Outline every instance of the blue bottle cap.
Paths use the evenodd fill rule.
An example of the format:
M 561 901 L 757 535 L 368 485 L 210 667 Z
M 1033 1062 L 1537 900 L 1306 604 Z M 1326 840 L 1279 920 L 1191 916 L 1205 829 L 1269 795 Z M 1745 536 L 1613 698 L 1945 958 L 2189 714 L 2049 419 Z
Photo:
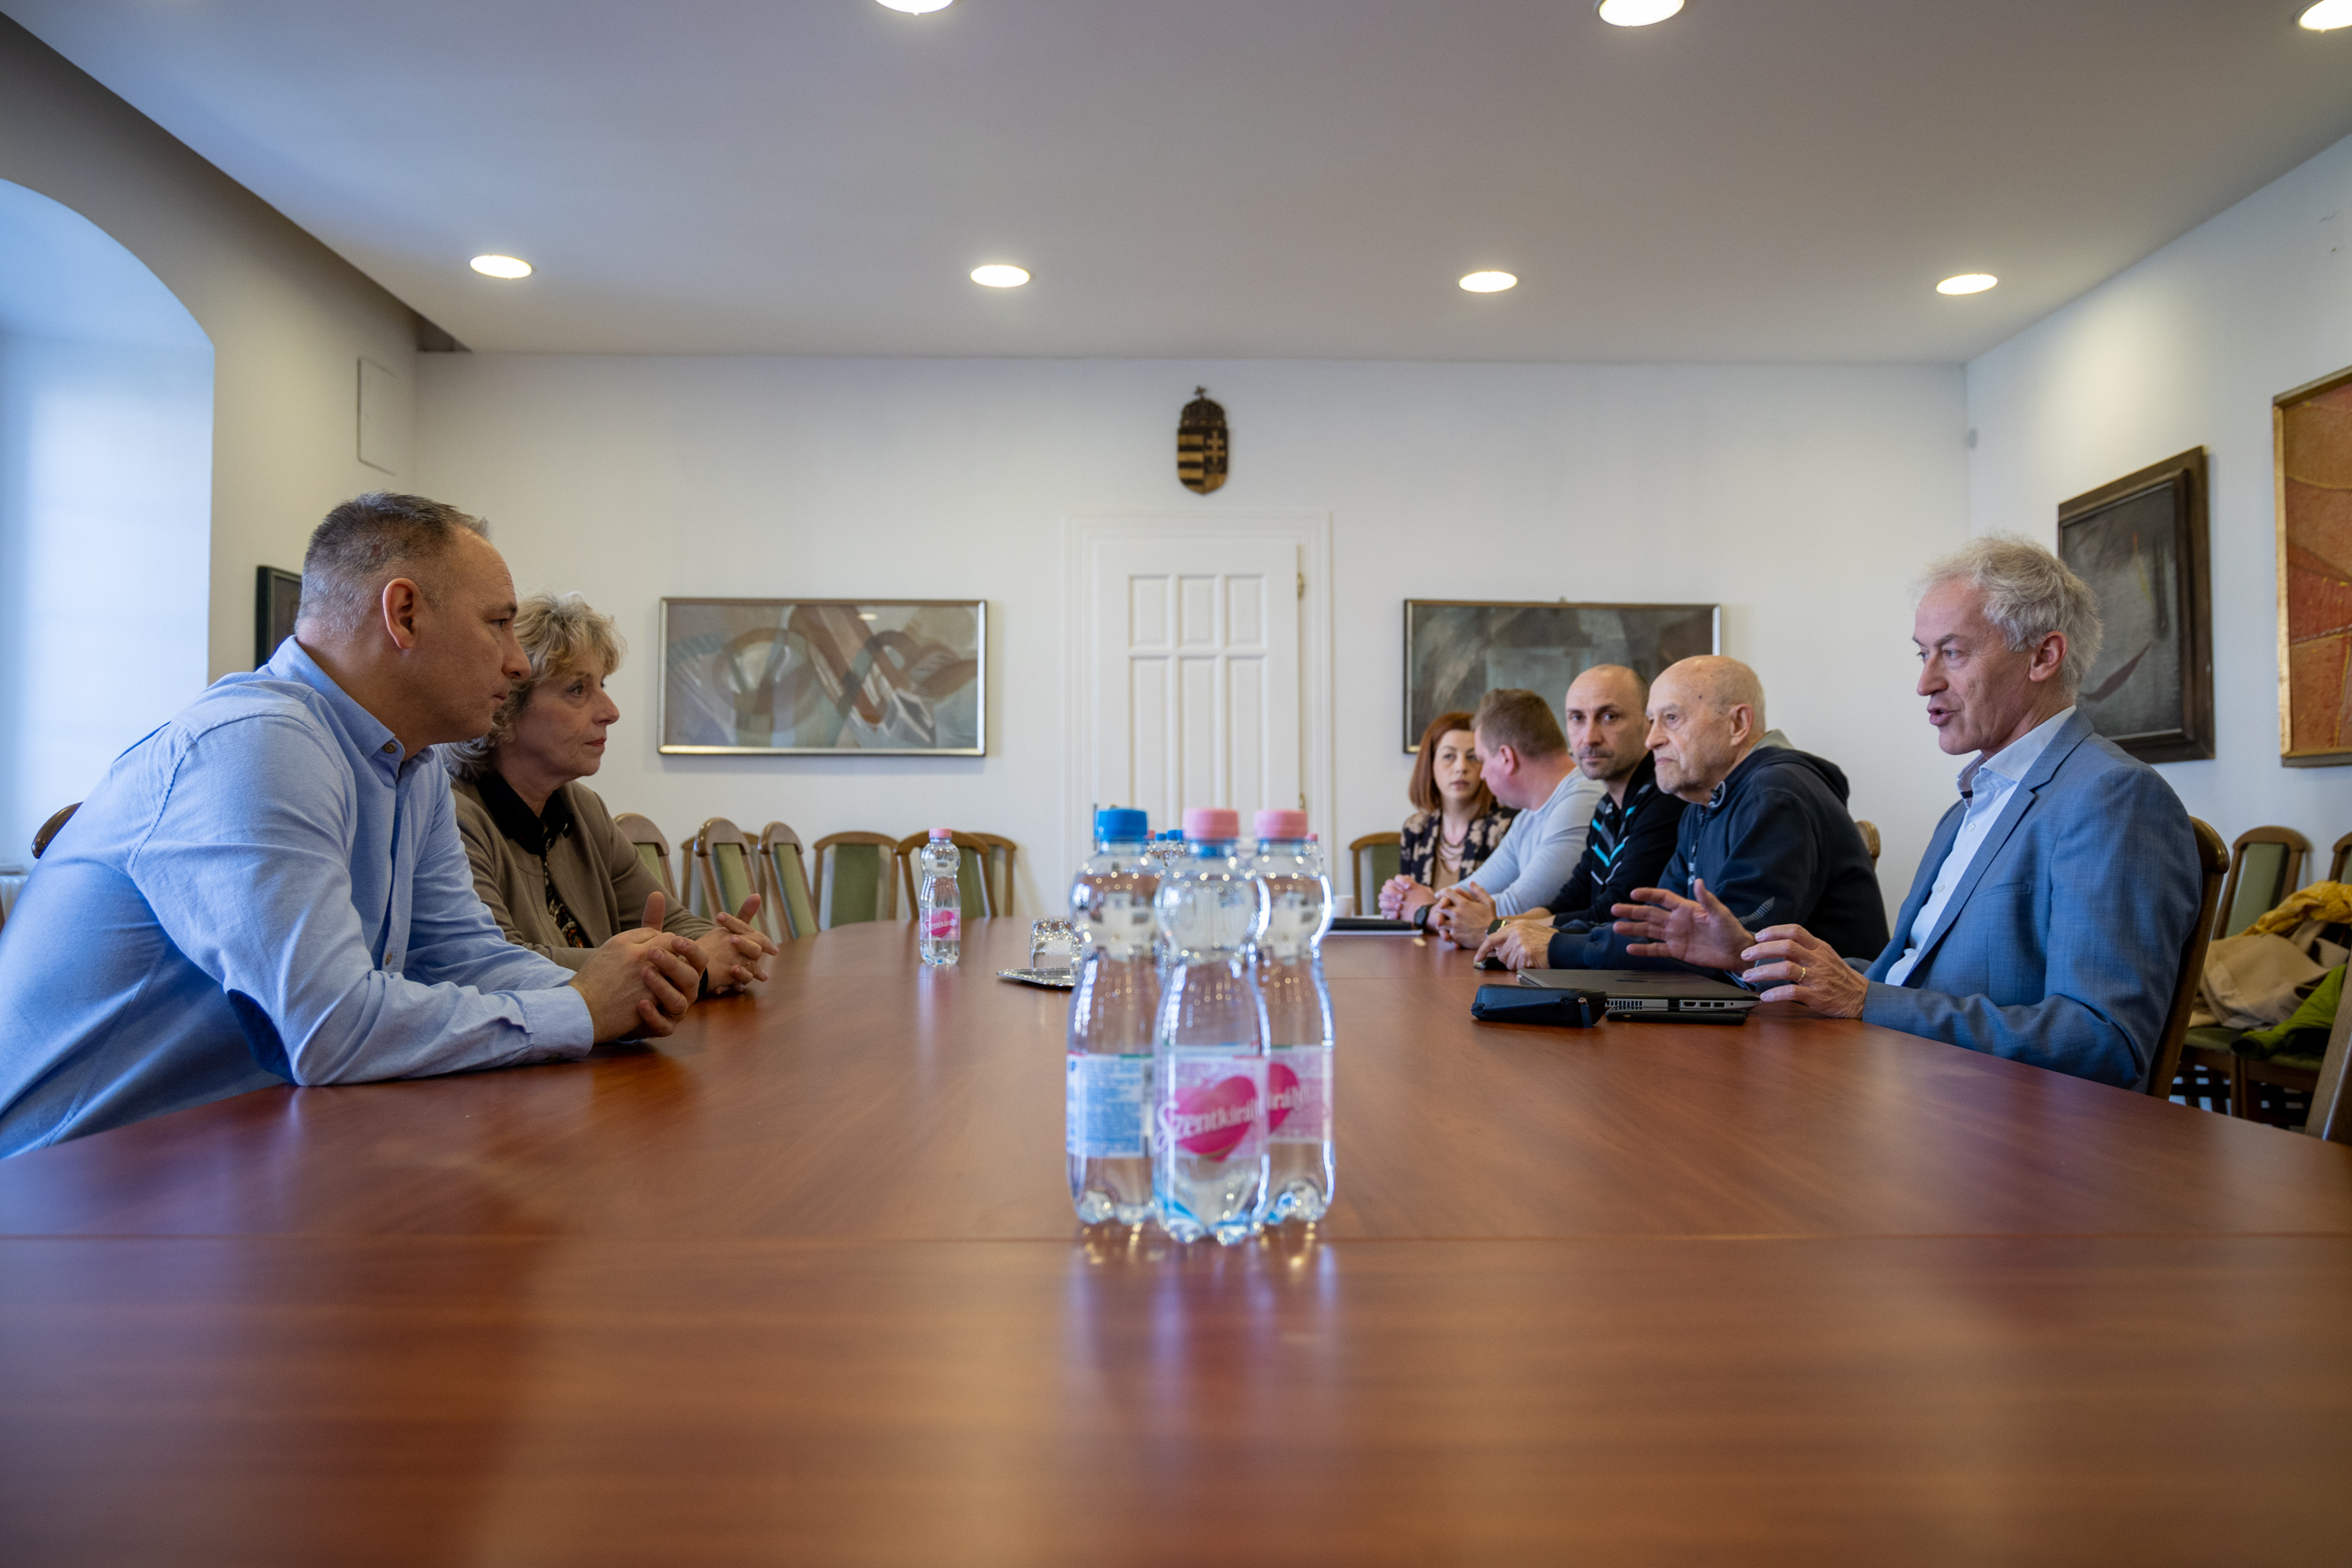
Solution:
M 1147 812 L 1137 808 L 1107 807 L 1098 809 L 1095 818 L 1095 836 L 1099 842 L 1131 842 L 1148 840 L 1149 837 Z

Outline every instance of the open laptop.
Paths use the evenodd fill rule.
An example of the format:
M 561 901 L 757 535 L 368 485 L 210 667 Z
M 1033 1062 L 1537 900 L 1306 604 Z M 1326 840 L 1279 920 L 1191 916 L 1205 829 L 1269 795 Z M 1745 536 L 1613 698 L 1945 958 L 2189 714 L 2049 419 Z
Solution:
M 1533 969 L 1521 970 L 1518 982 L 1525 987 L 1597 994 L 1603 997 L 1611 1019 L 1689 1022 L 1739 1023 L 1758 1002 L 1758 995 L 1728 982 L 1690 972 Z

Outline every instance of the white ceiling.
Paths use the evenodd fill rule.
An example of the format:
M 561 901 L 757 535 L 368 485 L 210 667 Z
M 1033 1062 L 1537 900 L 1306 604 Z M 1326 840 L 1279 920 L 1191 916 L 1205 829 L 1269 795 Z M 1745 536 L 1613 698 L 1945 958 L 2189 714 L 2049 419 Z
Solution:
M 2301 0 L 1699 0 L 1655 29 L 1607 28 L 1582 0 L 970 0 L 922 18 L 853 0 L 4 0 L 10 15 L 468 344 L 481 350 L 965 355 L 1388 357 L 1498 360 L 1962 360 L 1979 353 L 2352 131 L 2352 29 L 2318 36 L 2292 25 Z M 479 278 L 464 264 L 483 250 L 524 255 L 540 271 L 520 285 Z M 1026 289 L 983 290 L 966 273 L 991 259 L 1031 268 Z M 1474 298 L 1453 280 L 1483 266 L 1519 273 L 1516 291 Z M 1983 269 L 2004 279 L 1988 296 L 1939 298 L 1939 277 Z

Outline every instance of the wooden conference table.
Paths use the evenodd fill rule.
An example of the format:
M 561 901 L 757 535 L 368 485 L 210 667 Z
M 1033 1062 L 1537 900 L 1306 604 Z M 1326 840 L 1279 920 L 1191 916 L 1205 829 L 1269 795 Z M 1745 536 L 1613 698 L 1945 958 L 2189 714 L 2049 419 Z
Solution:
M 1621 1024 L 1578 1032 L 1472 1025 L 1466 956 L 1392 938 L 1333 938 L 1340 1201 L 1321 1232 L 1227 1251 L 1075 1228 L 1060 1163 L 1062 997 L 992 978 L 1024 957 L 1025 921 L 977 924 L 959 971 L 918 973 L 905 926 L 844 929 L 791 947 L 762 997 L 707 1004 L 673 1040 L 570 1065 L 395 1085 L 256 1093 L 0 1164 L 0 1563 L 1113 1563 L 2344 1562 L 2352 1554 L 2352 1150 L 1783 1007 L 1733 1028 Z

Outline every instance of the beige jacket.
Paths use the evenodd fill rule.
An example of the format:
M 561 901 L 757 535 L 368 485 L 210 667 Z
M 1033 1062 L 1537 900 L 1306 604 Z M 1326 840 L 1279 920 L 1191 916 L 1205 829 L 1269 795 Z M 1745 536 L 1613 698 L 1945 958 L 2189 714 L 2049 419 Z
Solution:
M 546 891 L 549 880 L 590 942 L 596 945 L 638 924 L 648 897 L 661 889 L 597 795 L 582 783 L 568 784 L 550 798 L 544 819 L 549 827 L 569 819 L 569 828 L 540 855 L 541 824 L 494 773 L 480 782 L 452 777 L 457 819 L 479 896 L 509 940 L 577 971 L 584 966 L 594 948 L 571 946 L 549 909 Z M 663 924 L 668 931 L 695 941 L 710 930 L 711 922 L 679 907 L 669 911 Z

